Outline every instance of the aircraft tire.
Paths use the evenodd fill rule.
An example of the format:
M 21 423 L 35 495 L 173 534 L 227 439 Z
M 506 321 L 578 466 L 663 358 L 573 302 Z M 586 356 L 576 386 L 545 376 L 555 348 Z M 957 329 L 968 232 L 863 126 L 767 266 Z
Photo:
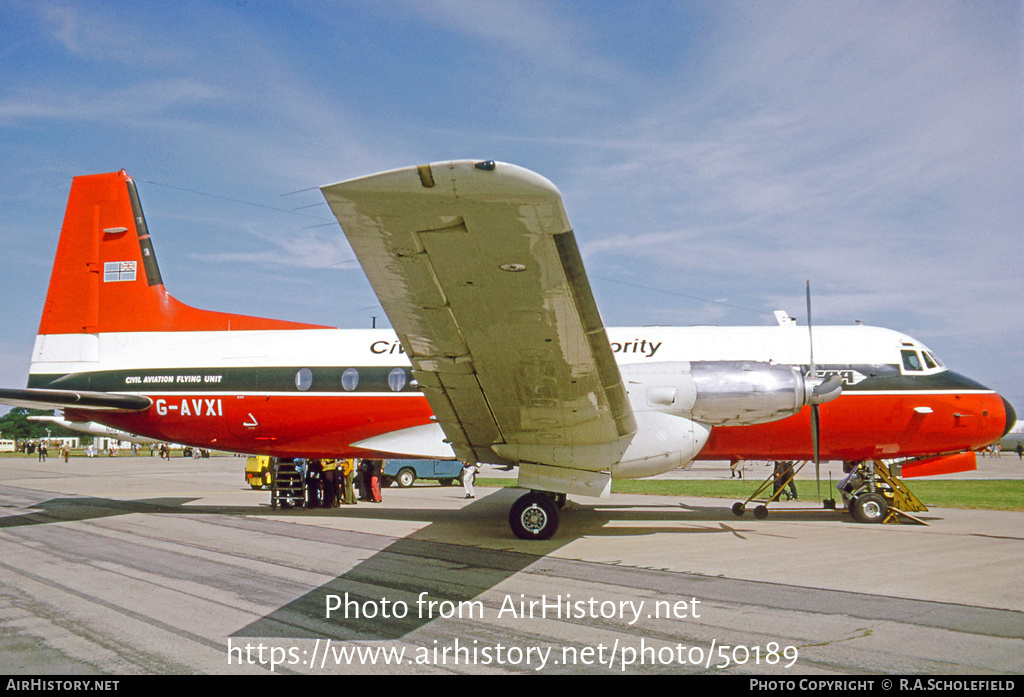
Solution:
M 532 492 L 522 496 L 513 503 L 509 513 L 509 523 L 513 533 L 517 538 L 527 540 L 546 540 L 553 536 L 558 527 L 560 518 L 558 506 L 550 496 L 543 492 Z
M 857 522 L 864 523 L 880 523 L 885 519 L 888 514 L 888 506 L 885 500 L 881 495 L 874 493 L 865 493 L 855 499 L 852 503 L 850 509 L 851 515 Z

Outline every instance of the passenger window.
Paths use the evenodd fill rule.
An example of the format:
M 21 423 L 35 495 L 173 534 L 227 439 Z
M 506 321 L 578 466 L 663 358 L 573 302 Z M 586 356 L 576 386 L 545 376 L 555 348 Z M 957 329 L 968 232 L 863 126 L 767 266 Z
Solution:
M 345 391 L 354 391 L 358 385 L 359 379 L 359 374 L 357 369 L 353 368 L 347 368 L 343 373 L 341 378 L 342 386 Z
M 908 371 L 921 371 L 922 369 L 920 359 L 916 351 L 908 350 L 903 350 L 901 351 L 904 369 Z
M 312 371 L 308 368 L 302 368 L 296 373 L 295 380 L 296 388 L 300 391 L 305 391 L 309 390 L 313 381 Z
M 407 378 L 405 370 L 401 368 L 394 368 L 389 374 L 388 379 L 388 383 L 391 390 L 397 392 L 402 390 L 405 386 Z

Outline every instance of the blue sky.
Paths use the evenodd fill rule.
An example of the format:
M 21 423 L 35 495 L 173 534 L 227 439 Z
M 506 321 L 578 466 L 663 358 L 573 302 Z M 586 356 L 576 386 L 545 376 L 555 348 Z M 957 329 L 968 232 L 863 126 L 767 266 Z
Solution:
M 1024 413 L 1024 377 L 1019 365 L 1024 336 L 1024 118 L 1021 2 L 573 2 L 475 1 L 291 2 L 250 0 L 164 3 L 7 1 L 0 3 L 0 250 L 0 385 L 23 386 L 72 176 L 125 169 L 137 180 L 165 282 L 175 297 L 198 307 L 350 327 L 386 322 L 316 186 L 400 166 L 458 158 L 498 159 L 536 170 L 560 187 L 606 324 L 771 324 L 773 309 L 785 309 L 804 323 L 804 283 L 811 280 L 816 324 L 861 322 L 903 330 L 926 343 L 951 367 L 1001 391 Z

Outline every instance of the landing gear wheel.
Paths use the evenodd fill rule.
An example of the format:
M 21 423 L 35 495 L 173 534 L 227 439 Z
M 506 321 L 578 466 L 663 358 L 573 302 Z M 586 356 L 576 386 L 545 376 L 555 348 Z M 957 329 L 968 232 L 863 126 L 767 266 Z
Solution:
M 884 498 L 880 495 L 876 493 L 866 493 L 853 500 L 850 507 L 851 516 L 858 522 L 863 523 L 880 523 L 888 516 L 888 506 Z
M 746 510 L 745 504 L 741 502 L 737 502 L 733 504 L 732 509 L 733 514 L 737 517 L 742 517 Z
M 543 492 L 531 492 L 520 497 L 512 506 L 509 513 L 509 524 L 516 537 L 526 540 L 545 540 L 550 538 L 558 528 L 559 520 L 559 510 L 555 501 L 547 494 Z
M 761 520 L 768 518 L 768 508 L 764 505 L 758 505 L 754 510 L 754 518 Z

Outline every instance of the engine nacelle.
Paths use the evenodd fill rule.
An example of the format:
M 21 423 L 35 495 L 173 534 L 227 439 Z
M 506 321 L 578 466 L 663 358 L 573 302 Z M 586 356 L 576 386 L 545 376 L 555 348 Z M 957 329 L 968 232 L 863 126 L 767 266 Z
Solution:
M 686 418 L 656 411 L 636 412 L 637 431 L 620 461 L 611 468 L 612 478 L 619 479 L 641 478 L 657 475 L 686 465 L 693 460 L 704 446 L 710 434 L 710 427 Z
M 691 371 L 698 396 L 691 412 L 691 417 L 709 425 L 747 425 L 775 421 L 798 413 L 807 402 L 808 391 L 802 374 L 794 366 L 754 362 L 692 362 Z
M 798 413 L 805 404 L 825 402 L 839 395 L 838 389 L 821 396 L 813 392 L 819 381 L 806 380 L 795 366 L 758 362 L 693 361 L 620 366 L 634 412 L 650 410 L 681 416 L 711 426 L 732 426 L 765 423 L 782 419 Z

